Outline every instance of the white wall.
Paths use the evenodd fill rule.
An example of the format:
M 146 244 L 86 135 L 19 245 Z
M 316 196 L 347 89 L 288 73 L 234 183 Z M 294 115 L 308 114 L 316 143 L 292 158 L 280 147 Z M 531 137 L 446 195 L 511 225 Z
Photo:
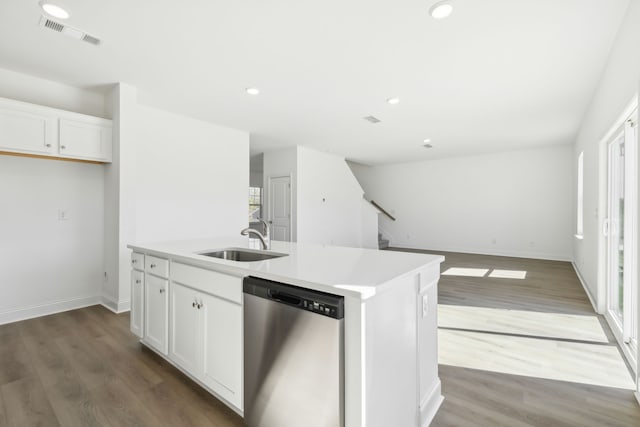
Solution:
M 561 146 L 468 157 L 371 167 L 357 166 L 353 169 L 367 195 L 396 217 L 395 223 L 381 216 L 380 225 L 390 239 L 392 246 L 425 249 L 565 260 L 571 259 L 572 194 L 571 190 L 572 176 L 571 162 L 572 146 Z
M 363 247 L 363 234 L 368 246 L 374 238 L 377 246 L 377 226 L 371 219 L 375 214 L 372 209 L 363 205 L 363 191 L 344 159 L 338 156 L 303 147 L 298 147 L 298 206 L 297 210 L 298 226 L 298 242 L 355 247 Z M 368 214 L 369 221 L 363 222 L 363 215 Z M 363 230 L 364 225 L 369 228 Z
M 62 161 L 6 156 L 0 156 L 0 261 L 0 324 L 100 302 L 103 268 L 103 166 Z M 21 101 L 87 114 L 105 116 L 104 95 L 11 71 L 0 69 L 0 96 Z M 68 211 L 69 220 L 58 221 L 58 213 L 60 209 Z
M 83 89 L 36 77 L 0 68 L 0 96 L 7 98 L 40 105 L 106 118 L 111 118 L 105 106 L 105 93 L 101 91 L 95 91 Z
M 577 158 L 580 152 L 584 152 L 584 240 L 575 239 L 573 243 L 573 259 L 593 299 L 602 306 L 604 298 L 603 289 L 598 289 L 599 273 L 603 273 L 602 268 L 598 269 L 598 240 L 602 222 L 606 215 L 602 210 L 598 211 L 599 199 L 606 196 L 599 191 L 599 173 L 601 158 L 599 151 L 599 143 L 638 90 L 638 79 L 640 74 L 640 1 L 631 1 L 625 18 L 611 52 L 608 62 L 590 105 L 585 115 L 576 140 L 572 163 L 577 166 Z M 573 217 L 575 217 L 575 200 L 572 196 L 573 206 Z M 576 188 L 574 176 L 574 193 Z M 576 168 L 574 174 L 578 173 Z
M 103 288 L 110 307 L 117 311 L 127 310 L 130 300 L 130 250 L 125 247 L 129 243 L 200 238 L 234 235 L 247 226 L 249 171 L 249 134 L 138 104 L 136 88 L 121 83 L 112 93 L 111 106 L 118 131 L 114 133 L 114 163 L 108 166 L 105 196 L 107 211 L 105 225 L 106 247 L 105 266 L 109 279 Z
M 289 148 L 265 152 L 263 159 L 263 177 L 264 181 L 263 186 L 264 191 L 263 196 L 263 202 L 264 216 L 269 218 L 269 178 L 287 176 L 291 176 L 291 241 L 297 241 L 297 179 L 298 157 L 298 147 L 291 147 Z
M 139 106 L 137 119 L 139 130 L 137 147 L 136 182 L 136 240 L 140 242 L 149 241 L 200 238 L 230 235 L 235 236 L 248 225 L 249 149 L 247 133 L 151 108 Z
M 101 165 L 7 156 L 0 156 L 0 197 L 2 201 L 0 212 L 0 265 L 0 323 L 17 320 L 43 314 L 62 309 L 98 303 L 102 281 L 103 249 L 103 173 Z M 58 220 L 59 209 L 67 211 L 69 220 Z

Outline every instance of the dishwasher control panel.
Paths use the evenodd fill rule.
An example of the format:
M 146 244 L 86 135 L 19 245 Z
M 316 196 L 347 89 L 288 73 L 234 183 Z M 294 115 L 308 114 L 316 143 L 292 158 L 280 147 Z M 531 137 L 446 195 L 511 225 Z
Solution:
M 302 300 L 302 307 L 310 311 L 331 316 L 331 317 L 335 317 L 337 313 L 338 309 L 337 307 L 326 303 L 310 300 Z
M 243 282 L 243 290 L 245 294 L 250 294 L 262 298 L 335 319 L 340 319 L 344 318 L 344 297 L 290 285 L 252 277 L 246 277 Z

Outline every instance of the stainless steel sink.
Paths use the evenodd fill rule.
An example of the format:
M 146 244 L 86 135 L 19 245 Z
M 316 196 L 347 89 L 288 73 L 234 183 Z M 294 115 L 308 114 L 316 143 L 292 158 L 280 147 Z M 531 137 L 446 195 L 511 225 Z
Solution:
M 287 256 L 287 254 L 259 251 L 253 251 L 237 248 L 226 248 L 221 250 L 209 252 L 198 252 L 199 255 L 234 261 L 243 262 L 261 261 L 280 257 Z

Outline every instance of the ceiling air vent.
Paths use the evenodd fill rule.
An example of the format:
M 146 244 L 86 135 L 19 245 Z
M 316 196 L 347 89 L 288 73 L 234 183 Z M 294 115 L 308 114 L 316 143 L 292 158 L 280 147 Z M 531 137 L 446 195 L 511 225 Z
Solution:
M 381 122 L 381 120 L 373 116 L 367 116 L 363 119 L 373 124 L 376 124 Z
M 83 31 L 67 25 L 60 23 L 49 18 L 44 16 L 42 16 L 40 20 L 40 27 L 47 28 L 75 39 L 84 41 L 93 45 L 98 45 L 102 42 L 100 39 Z
M 49 19 L 45 19 L 44 26 L 45 27 L 53 30 L 58 32 L 62 32 L 65 26 Z
M 84 41 L 95 45 L 99 45 L 100 43 L 100 39 L 97 38 L 88 34 L 85 34 L 82 40 Z

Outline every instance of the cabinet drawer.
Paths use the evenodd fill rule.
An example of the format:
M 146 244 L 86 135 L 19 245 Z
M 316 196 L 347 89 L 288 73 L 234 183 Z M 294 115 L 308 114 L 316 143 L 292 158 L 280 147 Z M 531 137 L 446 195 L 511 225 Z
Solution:
M 242 300 L 242 279 L 237 277 L 179 263 L 174 262 L 171 267 L 172 281 L 180 283 L 209 294 L 217 296 L 240 304 Z
M 169 268 L 169 264 L 168 260 L 156 257 L 150 255 L 146 255 L 144 263 L 146 272 L 162 277 L 168 277 Z
M 143 270 L 144 268 L 144 254 L 135 252 L 133 252 L 131 256 L 131 265 L 133 269 L 139 270 Z

